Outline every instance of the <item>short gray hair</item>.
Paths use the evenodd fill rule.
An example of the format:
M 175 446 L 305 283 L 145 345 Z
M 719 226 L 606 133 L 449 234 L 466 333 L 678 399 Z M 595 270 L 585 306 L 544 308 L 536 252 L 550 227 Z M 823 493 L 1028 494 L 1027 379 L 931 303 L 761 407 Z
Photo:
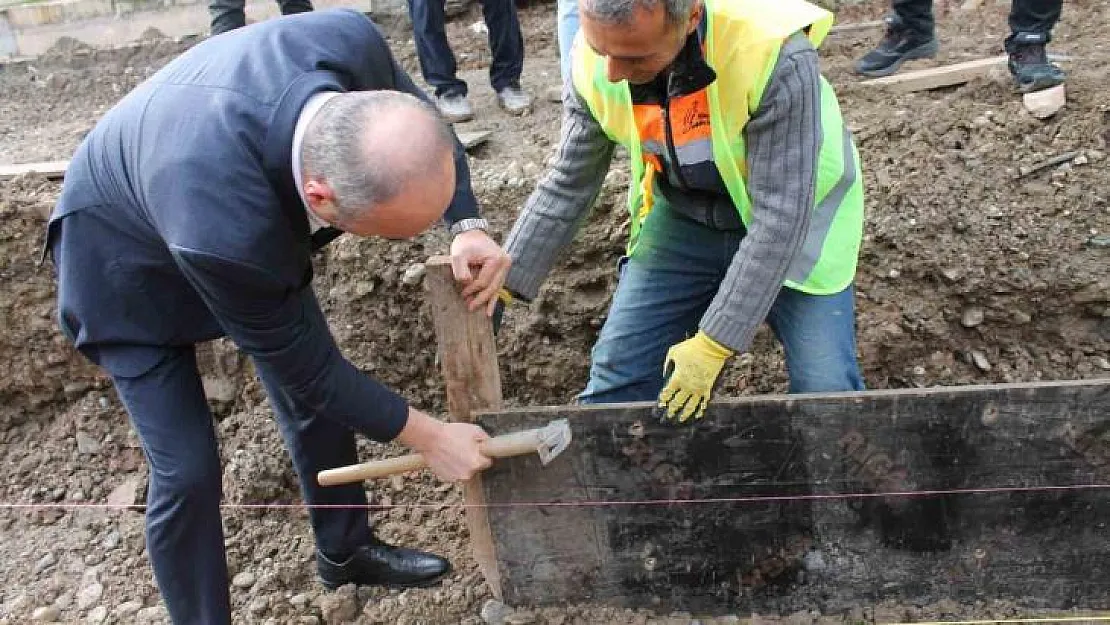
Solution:
M 635 8 L 652 9 L 660 4 L 664 7 L 667 19 L 671 24 L 682 24 L 689 18 L 695 0 L 583 0 L 583 10 L 593 18 L 601 22 L 609 24 L 624 24 L 631 21 Z
M 346 220 L 355 218 L 369 207 L 391 200 L 410 183 L 426 175 L 432 160 L 453 150 L 455 135 L 434 106 L 410 94 L 387 90 L 346 92 L 332 98 L 323 105 L 306 130 L 302 145 L 302 166 L 304 174 L 323 178 L 333 190 L 340 218 Z M 395 142 L 377 140 L 389 133 L 403 135 L 405 139 Z M 421 127 L 419 120 L 429 125 Z

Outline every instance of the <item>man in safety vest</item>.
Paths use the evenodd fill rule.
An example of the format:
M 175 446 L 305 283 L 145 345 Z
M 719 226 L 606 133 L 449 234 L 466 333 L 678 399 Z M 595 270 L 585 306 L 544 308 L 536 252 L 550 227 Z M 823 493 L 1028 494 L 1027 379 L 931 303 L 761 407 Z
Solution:
M 581 27 L 573 49 L 571 76 L 564 88 L 564 118 L 557 158 L 525 205 L 505 245 L 513 261 L 502 300 L 533 299 L 563 248 L 575 237 L 604 181 L 616 143 L 629 150 L 632 173 L 629 191 L 631 237 L 610 311 L 593 351 L 589 381 L 579 400 L 585 404 L 657 400 L 670 418 L 681 421 L 700 416 L 727 358 L 748 348 L 759 325 L 766 320 L 784 348 L 792 393 L 863 389 L 856 356 L 853 285 L 863 222 L 863 191 L 858 156 L 831 87 L 820 74 L 816 50 L 834 21 L 831 13 L 802 0 L 579 0 Z

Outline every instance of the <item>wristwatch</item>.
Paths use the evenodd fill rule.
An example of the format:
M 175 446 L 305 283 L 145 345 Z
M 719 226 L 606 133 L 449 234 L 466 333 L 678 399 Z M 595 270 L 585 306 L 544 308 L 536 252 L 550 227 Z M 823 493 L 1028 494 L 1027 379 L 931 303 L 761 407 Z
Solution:
M 466 218 L 452 224 L 449 229 L 450 234 L 454 236 L 467 231 L 477 229 L 488 231 L 489 225 L 486 219 L 482 218 Z

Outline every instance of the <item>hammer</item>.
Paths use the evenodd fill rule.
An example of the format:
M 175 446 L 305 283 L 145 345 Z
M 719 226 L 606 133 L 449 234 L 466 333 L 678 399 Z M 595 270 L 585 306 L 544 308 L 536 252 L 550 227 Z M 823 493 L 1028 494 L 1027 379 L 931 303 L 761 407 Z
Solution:
M 546 465 L 568 447 L 571 440 L 571 431 L 567 419 L 557 419 L 542 427 L 494 437 L 480 444 L 481 452 L 488 457 L 503 458 L 537 453 L 542 464 Z M 422 454 L 410 454 L 403 456 L 325 470 L 318 473 L 318 483 L 323 486 L 331 486 L 384 477 L 420 469 L 427 465 Z

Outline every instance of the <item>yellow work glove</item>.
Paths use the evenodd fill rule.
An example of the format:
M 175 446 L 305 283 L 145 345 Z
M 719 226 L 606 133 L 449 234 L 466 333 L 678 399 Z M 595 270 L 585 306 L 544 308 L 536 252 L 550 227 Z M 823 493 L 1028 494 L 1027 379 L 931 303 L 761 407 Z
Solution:
M 670 378 L 659 397 L 659 407 L 665 410 L 664 418 L 676 419 L 683 423 L 692 417 L 701 418 L 710 399 L 711 392 L 727 358 L 733 355 L 733 351 L 715 341 L 700 330 L 695 336 L 671 347 L 668 352 L 664 366 L 664 376 L 674 365 Z

